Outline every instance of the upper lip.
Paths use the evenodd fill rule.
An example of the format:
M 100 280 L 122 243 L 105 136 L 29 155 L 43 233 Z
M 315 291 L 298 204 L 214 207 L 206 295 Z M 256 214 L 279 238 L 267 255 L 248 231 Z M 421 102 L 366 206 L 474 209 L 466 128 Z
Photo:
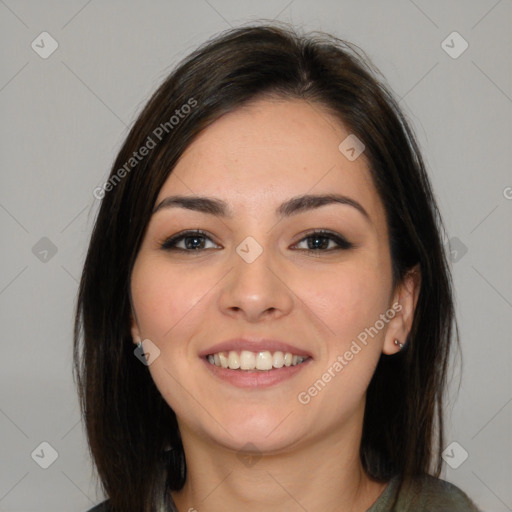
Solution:
M 304 357 L 311 357 L 311 353 L 307 350 L 279 340 L 274 339 L 250 337 L 241 337 L 239 338 L 234 338 L 220 342 L 205 349 L 199 353 L 199 357 L 205 357 L 209 355 L 221 352 L 238 351 L 246 350 L 253 352 L 269 351 L 272 352 L 280 351 L 285 353 L 289 352 L 296 355 Z

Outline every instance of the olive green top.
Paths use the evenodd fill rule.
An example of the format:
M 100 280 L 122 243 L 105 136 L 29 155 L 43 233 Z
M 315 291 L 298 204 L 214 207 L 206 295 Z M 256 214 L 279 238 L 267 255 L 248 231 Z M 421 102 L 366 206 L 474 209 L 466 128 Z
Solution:
M 377 500 L 366 512 L 479 512 L 476 506 L 463 491 L 454 485 L 446 481 L 429 476 L 415 479 L 412 490 L 408 491 L 402 488 L 396 506 L 392 506 L 395 496 L 399 481 L 397 477 L 392 479 Z
M 401 490 L 396 506 L 392 506 L 399 482 L 398 477 L 391 479 L 383 492 L 367 512 L 480 512 L 475 505 L 462 490 L 449 482 L 429 476 L 415 479 L 412 491 Z M 88 512 L 107 512 L 111 511 L 108 500 L 93 508 Z M 174 504 L 172 504 L 170 512 L 178 512 Z

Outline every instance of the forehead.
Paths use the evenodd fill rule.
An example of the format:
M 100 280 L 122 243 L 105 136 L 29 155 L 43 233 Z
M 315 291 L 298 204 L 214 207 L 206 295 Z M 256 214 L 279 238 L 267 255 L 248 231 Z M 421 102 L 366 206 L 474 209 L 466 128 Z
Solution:
M 157 202 L 169 195 L 210 195 L 223 199 L 232 204 L 234 211 L 238 208 L 259 211 L 267 204 L 272 208 L 288 197 L 305 194 L 338 193 L 350 196 L 362 203 L 371 216 L 379 217 L 383 213 L 382 205 L 373 184 L 364 153 L 352 162 L 340 151 L 339 146 L 350 134 L 340 121 L 319 105 L 301 100 L 286 100 L 264 99 L 226 114 L 204 130 L 184 152 L 160 192 Z

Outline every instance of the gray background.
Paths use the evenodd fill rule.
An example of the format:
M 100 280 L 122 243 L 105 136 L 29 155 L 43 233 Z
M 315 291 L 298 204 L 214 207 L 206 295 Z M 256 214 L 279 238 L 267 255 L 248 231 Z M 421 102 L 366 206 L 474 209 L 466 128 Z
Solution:
M 385 75 L 416 130 L 447 227 L 447 249 L 451 249 L 464 363 L 460 390 L 458 384 L 459 367 L 453 367 L 447 439 L 447 459 L 456 469 L 445 463 L 444 477 L 465 489 L 484 511 L 512 511 L 512 397 L 510 320 L 512 311 L 511 233 L 512 189 L 511 157 L 512 113 L 512 4 L 511 0 L 449 1 L 404 0 L 388 1 L 258 1 L 213 0 L 126 2 L 118 0 L 30 1 L 0 0 L 1 68 L 0 74 L 1 152 L 0 224 L 3 242 L 0 287 L 2 342 L 0 389 L 0 511 L 83 511 L 102 499 L 93 477 L 71 374 L 72 318 L 77 284 L 98 202 L 91 191 L 105 180 L 116 153 L 142 105 L 174 64 L 212 34 L 257 18 L 280 19 L 311 29 L 325 30 L 360 45 Z M 30 45 L 46 30 L 60 45 L 52 55 L 43 60 Z M 457 59 L 447 54 L 441 43 L 456 30 L 470 45 Z M 51 449 L 39 443 L 48 442 L 59 455 L 46 470 L 39 466 L 52 461 Z M 462 40 L 448 38 L 451 53 L 461 50 Z

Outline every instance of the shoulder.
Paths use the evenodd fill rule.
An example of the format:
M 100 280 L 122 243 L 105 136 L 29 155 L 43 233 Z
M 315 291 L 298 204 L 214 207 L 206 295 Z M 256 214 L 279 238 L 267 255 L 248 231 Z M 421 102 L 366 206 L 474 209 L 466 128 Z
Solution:
M 415 484 L 417 490 L 420 497 L 419 502 L 422 506 L 421 510 L 428 512 L 431 510 L 442 512 L 478 512 L 476 506 L 462 490 L 453 484 L 444 480 L 427 475 L 416 479 Z
M 410 485 L 404 485 L 401 489 L 395 506 L 392 505 L 399 482 L 398 477 L 393 478 L 385 490 L 374 505 L 367 512 L 400 512 L 412 510 L 416 512 L 479 512 L 476 506 L 464 492 L 456 486 L 444 480 L 426 475 L 427 476 L 417 477 L 410 481 Z
M 101 503 L 88 510 L 87 512 L 110 512 L 110 507 L 109 500 L 106 500 Z

